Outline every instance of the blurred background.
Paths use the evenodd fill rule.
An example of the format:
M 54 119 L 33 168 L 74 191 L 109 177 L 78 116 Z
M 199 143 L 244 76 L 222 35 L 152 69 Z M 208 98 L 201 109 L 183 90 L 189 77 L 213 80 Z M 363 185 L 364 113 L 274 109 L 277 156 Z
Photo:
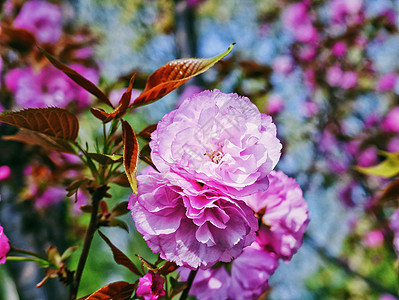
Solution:
M 143 90 L 147 76 L 170 60 L 183 57 L 212 57 L 226 50 L 232 42 L 237 42 L 231 54 L 202 75 L 191 80 L 158 102 L 143 107 L 126 117 L 136 132 L 159 121 L 164 114 L 176 108 L 179 102 L 197 91 L 217 88 L 226 93 L 234 92 L 251 99 L 263 113 L 272 115 L 283 144 L 283 155 L 277 167 L 300 184 L 309 207 L 311 220 L 302 247 L 289 264 L 282 263 L 270 281 L 270 299 L 397 299 L 399 292 L 397 249 L 399 245 L 399 217 L 395 217 L 399 204 L 397 184 L 399 140 L 399 84 L 397 79 L 399 67 L 398 0 L 314 0 L 294 1 L 260 0 L 131 0 L 106 0 L 32 1 L 1 0 L 0 27 L 0 110 L 11 110 L 32 107 L 59 106 L 74 112 L 80 119 L 79 140 L 91 149 L 103 131 L 100 121 L 94 120 L 89 111 L 90 106 L 102 107 L 96 100 L 39 56 L 32 41 L 36 39 L 41 46 L 100 87 L 116 103 L 126 88 L 131 75 L 136 72 L 133 99 Z M 66 197 L 65 187 L 85 171 L 75 157 L 12 141 L 0 140 L 0 223 L 14 246 L 42 253 L 52 244 L 63 252 L 68 246 L 81 243 L 89 217 L 80 210 L 89 197 L 83 191 L 72 197 Z M 46 275 L 33 263 L 10 262 L 0 266 L 0 299 L 66 299 L 66 289 L 54 278 L 39 289 L 34 286 Z M 109 248 L 96 236 L 93 247 L 97 255 L 90 255 L 82 280 L 80 296 L 84 296 L 112 281 L 136 279 L 121 266 L 115 265 Z M 135 229 L 131 217 L 123 217 L 130 233 L 118 228 L 107 228 L 103 230 L 119 248 L 133 258 L 136 253 L 148 259 L 155 258 Z M 110 203 L 126 201 L 132 191 L 128 188 L 112 185 Z M 16 128 L 1 123 L 0 136 L 15 134 Z M 68 260 L 73 270 L 79 256 L 79 251 Z

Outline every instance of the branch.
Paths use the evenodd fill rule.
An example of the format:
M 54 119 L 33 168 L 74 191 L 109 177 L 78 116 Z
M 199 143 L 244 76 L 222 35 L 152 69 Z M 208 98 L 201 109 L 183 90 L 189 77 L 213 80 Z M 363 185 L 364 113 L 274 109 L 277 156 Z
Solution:
M 198 271 L 198 269 L 196 270 L 191 270 L 191 271 L 188 278 L 187 282 L 187 286 L 183 292 L 180 298 L 180 300 L 186 300 L 188 297 L 189 292 L 193 283 L 195 277 Z

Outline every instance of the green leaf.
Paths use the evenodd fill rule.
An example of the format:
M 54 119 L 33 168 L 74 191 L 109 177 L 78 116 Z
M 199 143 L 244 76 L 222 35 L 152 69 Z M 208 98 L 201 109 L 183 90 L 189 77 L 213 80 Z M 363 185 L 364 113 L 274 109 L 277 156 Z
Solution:
M 80 245 L 76 245 L 76 246 L 69 247 L 69 248 L 65 250 L 61 257 L 61 260 L 64 261 L 69 258 L 72 254 L 78 250 L 79 246 Z

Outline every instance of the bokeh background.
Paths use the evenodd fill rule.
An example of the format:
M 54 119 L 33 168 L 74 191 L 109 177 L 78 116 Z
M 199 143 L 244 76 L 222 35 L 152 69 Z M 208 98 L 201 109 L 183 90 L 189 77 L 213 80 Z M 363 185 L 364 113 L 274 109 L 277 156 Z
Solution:
M 151 73 L 169 61 L 180 57 L 211 57 L 223 52 L 233 42 L 237 42 L 231 54 L 205 73 L 159 101 L 141 108 L 127 117 L 137 133 L 146 126 L 158 122 L 164 114 L 174 109 L 181 100 L 200 90 L 217 88 L 226 93 L 233 92 L 249 97 L 262 112 L 272 115 L 283 144 L 283 156 L 276 168 L 297 180 L 302 188 L 309 207 L 311 221 L 302 247 L 288 264 L 283 263 L 271 278 L 269 299 L 396 299 L 399 293 L 399 282 L 395 234 L 399 229 L 392 217 L 399 205 L 395 173 L 391 171 L 399 164 L 393 153 L 399 152 L 399 84 L 397 79 L 399 67 L 398 0 L 318 0 L 288 1 L 266 0 L 131 0 L 106 0 L 32 1 L 10 0 L 1 2 L 0 25 L 0 106 L 3 111 L 31 107 L 61 106 L 73 111 L 81 120 L 79 139 L 93 149 L 102 131 L 101 123 L 91 116 L 88 108 L 99 103 L 38 56 L 32 45 L 31 35 L 46 49 L 98 85 L 115 101 L 119 100 L 132 73 L 136 73 L 133 97 L 137 96 Z M 81 241 L 89 218 L 78 208 L 86 202 L 87 195 L 80 193 L 76 199 L 66 196 L 65 188 L 77 175 L 85 172 L 73 157 L 46 151 L 41 148 L 10 141 L 0 140 L 0 221 L 13 245 L 42 253 L 51 244 L 62 250 Z M 39 290 L 35 286 L 45 275 L 34 263 L 10 262 L 0 266 L 0 299 L 66 299 L 66 289 L 53 278 Z M 81 297 L 112 281 L 137 279 L 114 263 L 109 249 L 97 236 L 81 284 Z M 155 259 L 140 235 L 136 234 L 131 217 L 124 217 L 130 233 L 118 228 L 104 228 L 105 232 L 118 247 L 134 258 L 136 253 L 148 259 Z M 128 199 L 130 190 L 113 184 L 111 204 Z M 363 169 L 383 162 L 389 157 L 393 163 L 377 174 Z M 1 124 L 0 136 L 15 134 L 16 128 Z M 79 251 L 69 261 L 72 267 L 77 263 Z

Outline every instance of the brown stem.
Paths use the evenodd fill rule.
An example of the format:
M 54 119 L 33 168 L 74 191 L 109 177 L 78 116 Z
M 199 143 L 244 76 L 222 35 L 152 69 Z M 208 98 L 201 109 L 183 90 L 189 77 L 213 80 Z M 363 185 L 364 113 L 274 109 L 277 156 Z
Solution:
M 186 288 L 183 292 L 180 298 L 180 300 L 186 300 L 188 297 L 189 292 L 193 283 L 195 277 L 198 271 L 198 269 L 196 270 L 192 270 L 189 275 L 187 282 L 188 284 Z
M 86 234 L 83 249 L 79 261 L 75 276 L 72 285 L 71 283 L 70 296 L 70 300 L 74 300 L 76 299 L 79 286 L 82 275 L 89 252 L 90 248 L 95 232 L 97 229 L 98 213 L 99 207 L 99 203 L 106 193 L 108 187 L 104 185 L 100 187 L 95 190 L 92 196 L 92 209 L 90 222 Z

